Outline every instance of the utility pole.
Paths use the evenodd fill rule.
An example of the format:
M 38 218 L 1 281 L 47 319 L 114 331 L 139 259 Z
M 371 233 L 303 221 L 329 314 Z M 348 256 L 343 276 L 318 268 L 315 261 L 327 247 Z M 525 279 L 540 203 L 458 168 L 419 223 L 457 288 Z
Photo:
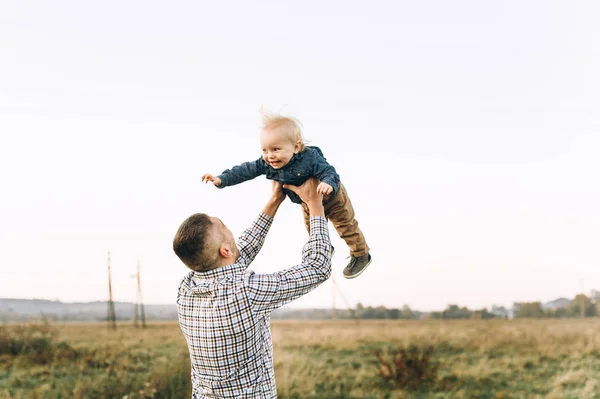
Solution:
M 135 307 L 134 318 L 134 326 L 139 328 L 139 320 L 141 319 L 142 328 L 146 328 L 146 324 L 144 307 L 143 302 L 141 286 L 141 279 L 140 264 L 138 260 L 137 267 L 137 272 L 135 276 L 137 281 L 137 291 Z
M 108 308 L 108 312 L 107 319 L 109 328 L 116 330 L 116 319 L 115 308 L 112 295 L 111 269 L 111 262 L 110 253 L 109 251 L 107 256 L 108 274 L 108 287 L 109 293 Z

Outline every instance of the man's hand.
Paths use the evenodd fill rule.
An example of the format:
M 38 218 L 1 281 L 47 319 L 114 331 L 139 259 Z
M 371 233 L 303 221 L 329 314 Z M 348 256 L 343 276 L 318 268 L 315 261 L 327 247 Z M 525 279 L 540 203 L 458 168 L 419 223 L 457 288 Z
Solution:
M 317 191 L 319 181 L 315 178 L 311 177 L 300 186 L 296 186 L 287 184 L 284 184 L 283 187 L 294 192 L 300 197 L 303 202 L 307 204 L 311 216 L 324 216 L 324 209 L 322 204 L 323 198 L 322 194 Z
M 321 182 L 317 187 L 317 191 L 319 194 L 326 195 L 330 194 L 333 190 L 332 186 L 324 182 Z
M 202 177 L 202 182 L 209 183 L 207 182 L 211 182 L 216 186 L 220 186 L 221 184 L 221 179 L 217 177 L 210 174 L 204 174 Z
M 263 209 L 263 213 L 273 218 L 282 202 L 285 200 L 286 196 L 282 189 L 283 185 L 279 182 L 275 181 L 272 181 L 272 193 L 271 197 L 268 202 Z
M 276 201 L 279 201 L 280 203 L 284 201 L 286 196 L 284 192 L 283 191 L 283 184 L 280 182 L 273 180 L 272 181 L 272 199 Z

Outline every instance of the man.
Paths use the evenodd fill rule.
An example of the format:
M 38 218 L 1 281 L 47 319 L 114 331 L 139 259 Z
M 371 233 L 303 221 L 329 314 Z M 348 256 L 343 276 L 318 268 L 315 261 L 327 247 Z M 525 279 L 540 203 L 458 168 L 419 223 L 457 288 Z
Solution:
M 194 399 L 239 398 L 277 399 L 273 362 L 273 351 L 270 327 L 270 315 L 272 311 L 314 289 L 330 276 L 332 251 L 321 195 L 317 191 L 318 180 L 311 178 L 299 187 L 273 182 L 273 194 L 257 219 L 241 236 L 236 246 L 232 234 L 220 219 L 203 214 L 194 214 L 184 221 L 176 234 L 173 244 L 174 251 L 186 266 L 193 270 L 180 283 L 177 300 L 179 323 L 188 345 L 191 361 L 192 395 Z M 285 198 L 282 187 L 294 191 L 307 204 L 310 214 L 310 237 L 303 250 L 302 263 L 289 269 L 271 274 L 258 274 L 246 269 L 259 252 L 278 208 Z

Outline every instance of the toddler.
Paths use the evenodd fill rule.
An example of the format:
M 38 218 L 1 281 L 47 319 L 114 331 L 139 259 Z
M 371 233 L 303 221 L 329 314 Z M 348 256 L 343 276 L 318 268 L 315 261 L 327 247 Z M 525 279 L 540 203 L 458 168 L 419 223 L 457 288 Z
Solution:
M 206 183 L 210 181 L 219 188 L 235 185 L 255 178 L 260 175 L 266 175 L 267 179 L 279 181 L 284 184 L 301 185 L 312 175 L 321 181 L 317 188 L 317 192 L 323 195 L 323 203 L 326 217 L 331 221 L 339 235 L 346 243 L 350 249 L 350 261 L 343 271 L 344 277 L 350 279 L 359 276 L 372 261 L 368 246 L 355 218 L 355 213 L 347 193 L 334 167 L 327 162 L 319 147 L 305 145 L 299 123 L 295 119 L 278 115 L 270 115 L 264 114 L 261 135 L 262 156 L 257 160 L 243 163 L 226 170 L 217 176 L 206 174 L 202 175 L 202 181 Z M 305 225 L 310 234 L 309 212 L 308 206 L 302 202 L 299 196 L 290 190 L 283 189 L 291 201 L 302 205 Z

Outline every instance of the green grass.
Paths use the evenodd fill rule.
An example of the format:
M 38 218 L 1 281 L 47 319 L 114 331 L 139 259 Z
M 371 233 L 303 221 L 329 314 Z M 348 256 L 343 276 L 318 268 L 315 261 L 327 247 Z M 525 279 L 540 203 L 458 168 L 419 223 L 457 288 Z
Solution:
M 311 399 L 488 398 L 600 398 L 600 319 L 564 320 L 392 321 L 363 321 L 358 325 L 348 321 L 274 321 L 273 326 L 275 367 L 279 399 Z M 47 324 L 9 325 L 0 327 L 0 398 L 22 399 L 37 398 L 190 398 L 189 359 L 185 342 L 176 323 L 154 323 L 143 331 L 123 322 L 115 332 L 101 324 Z M 387 355 L 411 344 L 421 348 L 432 346 L 434 350 L 431 360 L 439 365 L 435 378 L 410 390 L 396 389 L 379 376 L 381 364 L 374 355 L 378 349 Z

